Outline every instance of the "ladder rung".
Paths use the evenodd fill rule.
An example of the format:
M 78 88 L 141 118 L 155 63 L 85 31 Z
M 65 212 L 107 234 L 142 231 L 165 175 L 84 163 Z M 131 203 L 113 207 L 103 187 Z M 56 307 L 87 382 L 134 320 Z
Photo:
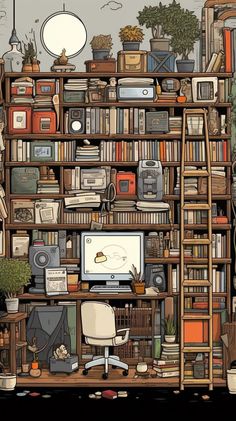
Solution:
M 210 287 L 211 285 L 211 283 L 207 280 L 184 280 L 182 284 L 185 287 L 190 287 L 199 286 Z
M 198 385 L 205 384 L 210 384 L 213 382 L 209 379 L 184 379 L 182 383 L 183 384 L 187 385 L 196 384 L 200 384 Z
M 191 346 L 189 346 L 184 347 L 182 351 L 185 353 L 193 353 L 191 352 L 196 353 L 194 352 L 199 353 L 209 353 L 211 352 L 211 348 L 207 346 L 203 347 L 205 346 L 195 346 L 197 347 Z
M 186 114 L 207 114 L 207 110 L 202 108 L 197 108 L 195 109 L 185 109 L 184 112 Z
M 183 176 L 188 177 L 192 177 L 190 176 L 197 177 L 206 177 L 210 176 L 210 173 L 208 171 L 204 170 L 186 170 L 183 172 Z
M 211 240 L 203 238 L 197 239 L 199 238 L 195 238 L 191 239 L 184 239 L 182 243 L 184 245 L 207 245 L 211 244 Z
M 211 316 L 209 315 L 198 315 L 192 314 L 186 315 L 186 314 L 181 318 L 184 320 L 210 320 L 211 318 Z
M 184 204 L 183 207 L 184 210 L 209 210 L 212 208 L 208 205 L 210 204 L 204 203 L 186 203 L 188 204 Z

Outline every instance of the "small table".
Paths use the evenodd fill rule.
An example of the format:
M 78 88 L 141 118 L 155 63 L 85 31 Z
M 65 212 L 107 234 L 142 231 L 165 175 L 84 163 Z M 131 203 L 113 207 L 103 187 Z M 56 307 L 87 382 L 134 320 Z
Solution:
M 0 318 L 0 324 L 9 324 L 10 332 L 9 345 L 0 346 L 0 350 L 9 350 L 9 369 L 12 374 L 16 374 L 17 369 L 16 354 L 20 348 L 22 359 L 21 363 L 26 363 L 26 347 L 27 343 L 26 338 L 26 323 L 27 313 L 15 313 L 13 314 L 8 314 L 4 317 Z M 16 343 L 16 324 L 20 323 L 19 339 Z

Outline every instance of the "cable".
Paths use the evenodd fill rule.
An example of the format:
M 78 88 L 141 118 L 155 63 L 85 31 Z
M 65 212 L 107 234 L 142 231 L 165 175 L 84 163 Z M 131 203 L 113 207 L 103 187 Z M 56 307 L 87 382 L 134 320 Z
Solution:
M 116 188 L 114 183 L 110 182 L 106 188 L 104 197 L 102 200 L 101 212 L 101 216 L 106 216 L 107 212 L 110 212 L 111 208 L 111 203 L 113 203 L 115 199 L 116 195 Z

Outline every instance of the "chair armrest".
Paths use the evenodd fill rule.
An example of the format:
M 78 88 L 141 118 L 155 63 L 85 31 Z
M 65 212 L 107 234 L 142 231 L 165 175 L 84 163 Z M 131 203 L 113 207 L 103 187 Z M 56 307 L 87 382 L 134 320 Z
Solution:
M 116 332 L 117 336 L 113 339 L 114 346 L 125 344 L 127 341 L 128 343 L 130 328 L 121 328 L 123 329 L 118 329 Z

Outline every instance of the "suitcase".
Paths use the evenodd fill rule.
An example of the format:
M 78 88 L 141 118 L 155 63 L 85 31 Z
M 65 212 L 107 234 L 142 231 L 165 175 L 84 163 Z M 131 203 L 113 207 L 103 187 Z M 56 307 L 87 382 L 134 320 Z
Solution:
M 31 107 L 23 106 L 11 106 L 10 108 L 9 106 L 8 117 L 8 130 L 9 134 L 27 134 L 31 133 L 31 121 L 32 111 Z
M 91 60 L 85 61 L 86 68 L 86 72 L 96 72 L 111 73 L 115 73 L 116 71 L 116 60 L 114 59 L 106 59 L 100 60 L 96 59 L 98 60 Z
M 138 73 L 147 72 L 147 52 L 145 51 L 119 51 L 118 54 L 117 67 L 117 71 L 120 72 L 136 72 Z
M 43 133 L 47 133 L 51 134 L 56 133 L 56 115 L 54 111 L 53 110 L 45 111 L 38 110 L 34 110 L 33 113 L 33 133 L 38 134 Z

